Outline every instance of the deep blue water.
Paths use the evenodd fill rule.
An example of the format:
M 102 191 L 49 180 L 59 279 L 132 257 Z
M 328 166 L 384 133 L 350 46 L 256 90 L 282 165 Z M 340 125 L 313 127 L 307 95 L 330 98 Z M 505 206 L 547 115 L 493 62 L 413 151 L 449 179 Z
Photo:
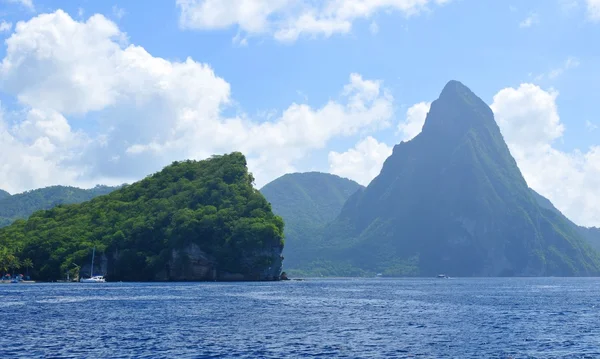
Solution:
M 301 358 L 305 357 L 342 358 L 600 358 L 600 278 L 496 278 L 489 279 L 334 279 L 263 283 L 151 283 L 59 284 L 0 284 L 0 358 Z

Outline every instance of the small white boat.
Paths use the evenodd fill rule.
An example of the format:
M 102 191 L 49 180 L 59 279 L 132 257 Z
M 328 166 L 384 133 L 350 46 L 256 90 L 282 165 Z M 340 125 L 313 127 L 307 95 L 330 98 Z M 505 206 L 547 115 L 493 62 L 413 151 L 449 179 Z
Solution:
M 80 281 L 82 283 L 100 283 L 105 282 L 105 278 L 102 276 L 94 276 L 90 278 L 81 278 Z
M 97 275 L 95 276 L 93 275 L 94 267 L 95 247 L 94 246 L 92 257 L 91 267 L 90 271 L 91 277 L 89 278 L 81 278 L 80 281 L 82 283 L 101 283 L 105 282 L 105 278 L 101 275 Z

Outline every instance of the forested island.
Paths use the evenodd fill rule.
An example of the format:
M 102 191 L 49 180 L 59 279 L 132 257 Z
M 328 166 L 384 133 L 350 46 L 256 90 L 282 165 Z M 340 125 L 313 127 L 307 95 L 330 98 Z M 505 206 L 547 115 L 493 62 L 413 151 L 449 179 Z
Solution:
M 259 191 L 253 187 L 254 178 L 248 171 L 245 156 L 237 152 L 199 161 L 175 162 L 161 171 L 135 183 L 80 204 L 62 204 L 49 210 L 38 211 L 25 220 L 19 220 L 0 230 L 0 269 L 5 271 L 25 267 L 36 280 L 50 281 L 65 278 L 66 274 L 90 274 L 89 264 L 93 248 L 97 248 L 94 272 L 101 272 L 111 281 L 228 280 L 278 280 L 281 274 L 284 224 L 282 218 L 273 214 L 270 205 Z
M 317 172 L 287 174 L 257 190 L 243 154 L 237 152 L 200 161 L 175 162 L 161 171 L 133 184 L 114 188 L 102 186 L 87 190 L 56 186 L 15 195 L 0 190 L 0 221 L 15 222 L 0 230 L 0 271 L 13 272 L 20 269 L 38 280 L 53 280 L 97 273 L 106 275 L 108 280 L 139 281 L 232 280 L 276 280 L 281 278 L 283 266 L 291 276 L 435 276 L 441 272 L 456 276 L 588 276 L 600 274 L 600 229 L 579 227 L 556 209 L 551 202 L 528 186 L 506 144 L 489 106 L 459 81 L 450 81 L 432 104 L 421 133 L 411 140 L 396 145 L 377 176 L 365 187 L 346 178 Z M 89 262 L 95 247 L 96 261 L 92 272 Z

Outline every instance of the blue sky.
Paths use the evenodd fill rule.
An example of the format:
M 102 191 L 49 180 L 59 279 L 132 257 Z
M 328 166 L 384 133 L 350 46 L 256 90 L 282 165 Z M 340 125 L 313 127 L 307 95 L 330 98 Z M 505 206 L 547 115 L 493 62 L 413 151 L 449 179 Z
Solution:
M 528 183 L 581 224 L 600 225 L 600 179 L 600 115 L 595 105 L 600 95 L 600 48 L 594 45 L 600 37 L 600 0 L 573 0 L 483 1 L 475 0 L 327 0 L 320 2 L 304 0 L 263 0 L 230 2 L 226 7 L 213 0 L 141 1 L 98 1 L 0 0 L 0 59 L 0 99 L 2 106 L 0 133 L 0 159 L 0 187 L 14 192 L 57 183 L 85 186 L 136 180 L 175 160 L 237 150 L 246 152 L 259 186 L 288 171 L 320 170 L 339 174 L 366 184 L 375 176 L 395 143 L 412 138 L 420 129 L 428 108 L 448 80 L 460 80 L 493 107 L 504 135 Z M 174 70 L 189 57 L 192 62 L 180 73 Z

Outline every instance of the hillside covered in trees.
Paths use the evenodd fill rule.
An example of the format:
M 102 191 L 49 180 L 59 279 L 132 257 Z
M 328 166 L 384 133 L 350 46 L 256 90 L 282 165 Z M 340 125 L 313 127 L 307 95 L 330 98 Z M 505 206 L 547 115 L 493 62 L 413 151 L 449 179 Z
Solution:
M 84 202 L 98 196 L 107 194 L 121 187 L 99 186 L 89 189 L 83 189 L 67 186 L 53 186 L 24 192 L 19 194 L 11 195 L 7 191 L 0 190 L 0 227 L 6 226 L 18 219 L 26 219 L 34 212 L 40 210 L 47 210 L 61 204 L 71 204 Z
M 318 172 L 286 174 L 265 185 L 260 191 L 272 205 L 273 211 L 285 220 L 285 230 L 286 246 L 284 253 L 286 269 L 299 267 L 306 260 L 305 253 L 310 253 L 318 240 L 319 234 L 323 227 L 336 218 L 347 199 L 355 192 L 363 187 L 354 181 L 331 174 Z M 291 273 L 300 273 L 296 271 Z
M 253 176 L 248 172 L 244 155 L 240 153 L 233 153 L 199 161 L 175 162 L 161 171 L 133 184 L 80 204 L 60 205 L 50 210 L 36 212 L 27 220 L 18 220 L 10 226 L 0 229 L 0 247 L 6 255 L 13 255 L 20 264 L 28 260 L 33 263 L 30 273 L 35 280 L 54 280 L 63 278 L 66 272 L 81 266 L 81 271 L 88 274 L 92 248 L 96 248 L 95 274 L 104 273 L 108 280 L 139 281 L 166 280 L 274 280 L 279 278 L 282 263 L 281 254 L 283 247 L 283 220 L 272 213 L 270 205 L 259 191 L 253 187 Z

